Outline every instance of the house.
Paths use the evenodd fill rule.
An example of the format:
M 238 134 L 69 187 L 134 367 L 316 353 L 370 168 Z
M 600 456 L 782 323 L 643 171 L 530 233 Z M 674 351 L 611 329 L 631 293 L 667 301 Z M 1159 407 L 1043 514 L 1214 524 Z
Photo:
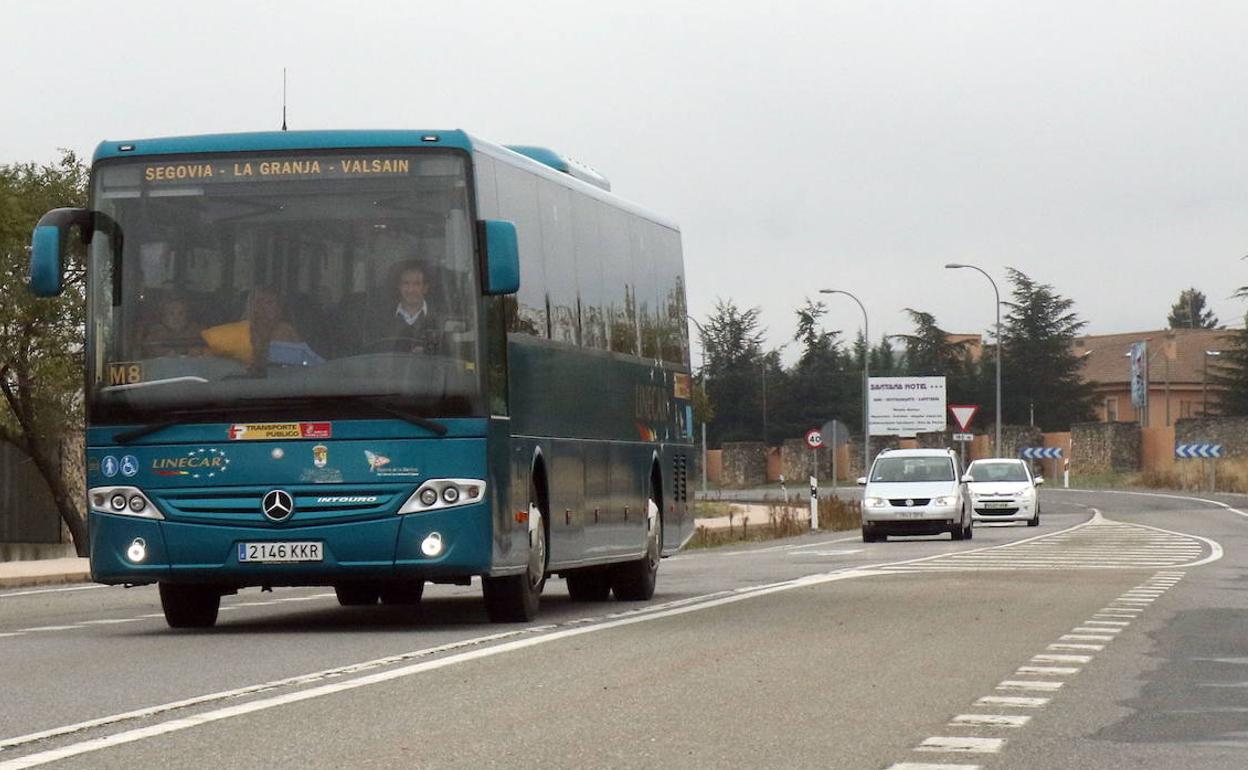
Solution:
M 1146 426 L 1168 426 L 1181 418 L 1204 416 L 1207 406 L 1216 402 L 1216 386 L 1207 386 L 1209 370 L 1217 366 L 1216 352 L 1230 347 L 1231 330 L 1163 329 L 1159 330 L 1105 335 L 1090 335 L 1076 338 L 1073 343 L 1074 352 L 1084 360 L 1083 376 L 1095 385 L 1097 419 L 1106 422 L 1138 422 Z M 1147 414 L 1142 415 L 1131 401 L 1131 348 L 1137 342 L 1147 343 Z

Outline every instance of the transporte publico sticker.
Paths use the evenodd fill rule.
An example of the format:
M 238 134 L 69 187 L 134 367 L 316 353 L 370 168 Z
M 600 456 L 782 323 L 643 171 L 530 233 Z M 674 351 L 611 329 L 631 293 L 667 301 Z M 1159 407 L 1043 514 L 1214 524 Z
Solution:
M 287 440 L 310 439 L 329 439 L 332 435 L 332 422 L 284 422 L 274 423 L 235 424 L 229 428 L 228 435 L 229 440 Z

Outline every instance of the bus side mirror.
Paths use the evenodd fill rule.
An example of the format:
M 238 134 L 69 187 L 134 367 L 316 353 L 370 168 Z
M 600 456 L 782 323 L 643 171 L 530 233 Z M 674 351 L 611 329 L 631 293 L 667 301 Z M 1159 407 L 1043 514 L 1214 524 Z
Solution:
M 30 271 L 28 284 L 31 292 L 39 297 L 54 297 L 62 294 L 64 259 L 69 231 L 74 226 L 78 226 L 85 242 L 89 240 L 91 231 L 91 216 L 89 210 L 78 208 L 61 208 L 50 211 L 41 217 L 32 234 Z
M 484 269 L 484 293 L 488 295 L 500 295 L 513 294 L 518 291 L 520 277 L 517 230 L 511 221 L 493 220 L 484 220 L 481 224 L 480 232 L 483 240 L 485 260 Z

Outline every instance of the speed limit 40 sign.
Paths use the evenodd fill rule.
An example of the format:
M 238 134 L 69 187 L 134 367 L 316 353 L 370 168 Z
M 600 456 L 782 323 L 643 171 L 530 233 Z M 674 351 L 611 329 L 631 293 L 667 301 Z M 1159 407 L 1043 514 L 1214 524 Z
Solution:
M 813 428 L 806 432 L 805 437 L 805 441 L 808 447 L 812 449 L 817 449 L 823 446 L 823 438 L 819 429 Z

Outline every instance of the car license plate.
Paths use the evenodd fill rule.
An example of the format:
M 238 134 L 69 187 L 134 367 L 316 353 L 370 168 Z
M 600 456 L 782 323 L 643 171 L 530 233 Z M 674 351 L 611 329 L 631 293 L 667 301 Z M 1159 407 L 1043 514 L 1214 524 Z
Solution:
M 987 509 L 1003 509 L 1012 507 L 1015 505 L 1010 502 L 986 502 L 982 505 Z
M 924 515 L 922 511 L 899 511 L 898 514 L 900 518 L 915 519 L 920 518 Z
M 254 542 L 238 544 L 238 562 L 318 562 L 323 561 L 323 542 L 278 542 Z

